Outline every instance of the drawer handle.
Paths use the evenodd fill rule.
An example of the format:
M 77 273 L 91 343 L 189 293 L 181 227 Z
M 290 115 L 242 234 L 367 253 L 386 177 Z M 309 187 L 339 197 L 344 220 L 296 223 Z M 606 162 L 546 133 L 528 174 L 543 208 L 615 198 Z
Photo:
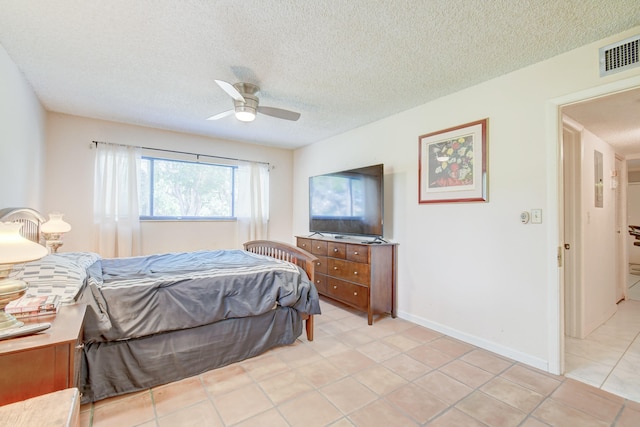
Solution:
M 76 345 L 75 348 L 76 350 L 80 350 L 84 349 L 85 345 L 83 342 L 82 344 Z
M 338 249 L 336 248 L 335 247 L 333 251 L 335 252 L 338 252 Z
M 358 251 L 354 251 L 354 255 L 358 255 Z
M 354 296 L 357 296 L 359 294 L 356 292 L 354 292 Z
M 318 280 L 317 278 L 316 283 L 318 283 L 319 285 L 320 281 L 319 278 Z
M 358 272 L 356 271 L 355 270 L 354 275 L 358 275 Z
M 317 249 L 321 249 L 321 246 L 317 246 Z
M 338 270 L 338 267 L 334 266 L 333 270 L 334 268 L 334 270 Z
M 321 262 L 317 262 L 316 265 L 319 266 L 321 265 Z
M 333 289 L 337 289 L 337 285 L 335 285 L 334 284 Z

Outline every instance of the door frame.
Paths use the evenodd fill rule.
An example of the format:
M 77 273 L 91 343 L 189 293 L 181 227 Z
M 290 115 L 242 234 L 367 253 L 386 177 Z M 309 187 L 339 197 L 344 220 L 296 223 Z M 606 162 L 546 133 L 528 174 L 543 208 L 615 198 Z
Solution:
M 619 302 L 628 298 L 627 281 L 627 273 L 629 270 L 629 264 L 627 244 L 627 220 L 628 216 L 627 211 L 627 175 L 626 160 L 622 157 L 616 154 L 615 159 L 615 174 L 614 181 L 616 186 L 614 191 L 616 215 L 616 226 L 617 240 L 616 244 L 617 276 L 617 298 Z
M 584 293 L 582 277 L 582 255 L 581 210 L 582 164 L 582 134 L 583 126 L 563 115 L 563 123 L 561 149 L 563 155 L 562 172 L 563 198 L 563 245 L 570 245 L 570 249 L 561 250 L 563 259 L 563 270 L 564 288 L 562 306 L 564 310 L 564 324 L 565 334 L 574 337 L 583 338 L 585 326 L 584 311 Z
M 552 254 L 547 261 L 548 305 L 548 371 L 555 374 L 563 374 L 565 370 L 564 365 L 564 286 L 563 251 L 564 227 L 564 205 L 562 151 L 562 119 L 561 110 L 564 105 L 587 100 L 640 86 L 640 76 L 637 76 L 590 88 L 570 94 L 548 100 L 546 108 L 547 172 L 547 202 L 550 212 L 556 212 L 556 215 L 549 215 L 547 253 Z

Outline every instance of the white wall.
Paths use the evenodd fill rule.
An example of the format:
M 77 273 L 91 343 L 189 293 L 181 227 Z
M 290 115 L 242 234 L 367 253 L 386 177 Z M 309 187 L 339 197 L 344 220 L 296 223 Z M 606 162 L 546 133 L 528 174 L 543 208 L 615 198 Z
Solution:
M 62 251 L 82 251 L 93 250 L 92 217 L 94 150 L 90 149 L 91 140 L 189 152 L 268 162 L 273 168 L 270 173 L 270 214 L 269 235 L 271 239 L 289 241 L 292 234 L 292 200 L 291 195 L 292 151 L 243 143 L 220 140 L 200 136 L 54 113 L 49 113 L 47 121 L 47 172 L 43 213 L 58 211 L 65 213 L 64 219 L 72 225 L 72 230 L 65 235 Z M 144 254 L 189 250 L 231 248 L 236 246 L 235 222 L 228 221 L 164 222 L 143 222 L 141 226 L 142 238 L 142 250 Z
M 0 208 L 13 207 L 27 207 L 40 208 L 42 200 L 43 160 L 45 155 L 45 111 L 28 83 L 2 46 L 0 46 L 0 183 Z
M 598 78 L 598 48 L 638 33 L 640 29 L 635 29 L 478 85 L 296 151 L 294 158 L 294 232 L 307 234 L 307 176 L 331 171 L 383 162 L 386 170 L 385 237 L 399 243 L 398 306 L 400 316 L 543 369 L 556 364 L 559 357 L 554 341 L 559 329 L 559 273 L 555 265 L 558 227 L 557 181 L 559 113 L 551 114 L 554 100 L 604 84 L 640 75 L 640 69 L 621 72 L 606 78 Z M 489 203 L 418 205 L 418 139 L 420 135 L 478 120 L 488 117 L 488 167 Z M 534 208 L 543 208 L 543 224 L 520 224 L 519 213 Z

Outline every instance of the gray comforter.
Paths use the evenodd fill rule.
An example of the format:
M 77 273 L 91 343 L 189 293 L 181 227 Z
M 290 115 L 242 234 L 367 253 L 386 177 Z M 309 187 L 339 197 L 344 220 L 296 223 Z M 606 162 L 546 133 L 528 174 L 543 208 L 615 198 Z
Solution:
M 220 250 L 156 255 L 150 256 L 99 260 L 89 268 L 87 285 L 80 296 L 80 301 L 90 306 L 85 322 L 85 342 L 101 342 L 131 339 L 174 330 L 197 327 L 226 319 L 256 316 L 271 311 L 277 306 L 290 307 L 302 313 L 320 314 L 317 291 L 300 268 L 290 263 L 239 250 Z

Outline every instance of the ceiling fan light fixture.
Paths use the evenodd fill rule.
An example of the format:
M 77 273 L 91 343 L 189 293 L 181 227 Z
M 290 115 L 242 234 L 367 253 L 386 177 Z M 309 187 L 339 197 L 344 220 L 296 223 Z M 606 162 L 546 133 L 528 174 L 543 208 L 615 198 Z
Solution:
M 257 110 L 258 104 L 258 98 L 254 95 L 247 93 L 243 94 L 244 101 L 234 101 L 235 113 L 236 118 L 240 121 L 245 122 L 249 122 L 253 121 L 256 117 Z
M 246 122 L 250 122 L 254 120 L 256 116 L 255 112 L 244 110 L 240 111 L 236 109 L 235 114 L 236 118 L 241 121 Z
M 234 104 L 234 109 L 217 114 L 208 118 L 208 120 L 216 120 L 229 115 L 234 114 L 237 120 L 244 122 L 251 122 L 256 119 L 257 112 L 270 116 L 282 119 L 294 121 L 299 119 L 300 113 L 273 107 L 259 106 L 259 100 L 256 95 L 260 90 L 258 86 L 250 83 L 241 82 L 233 84 L 220 80 L 214 80 L 233 100 Z

